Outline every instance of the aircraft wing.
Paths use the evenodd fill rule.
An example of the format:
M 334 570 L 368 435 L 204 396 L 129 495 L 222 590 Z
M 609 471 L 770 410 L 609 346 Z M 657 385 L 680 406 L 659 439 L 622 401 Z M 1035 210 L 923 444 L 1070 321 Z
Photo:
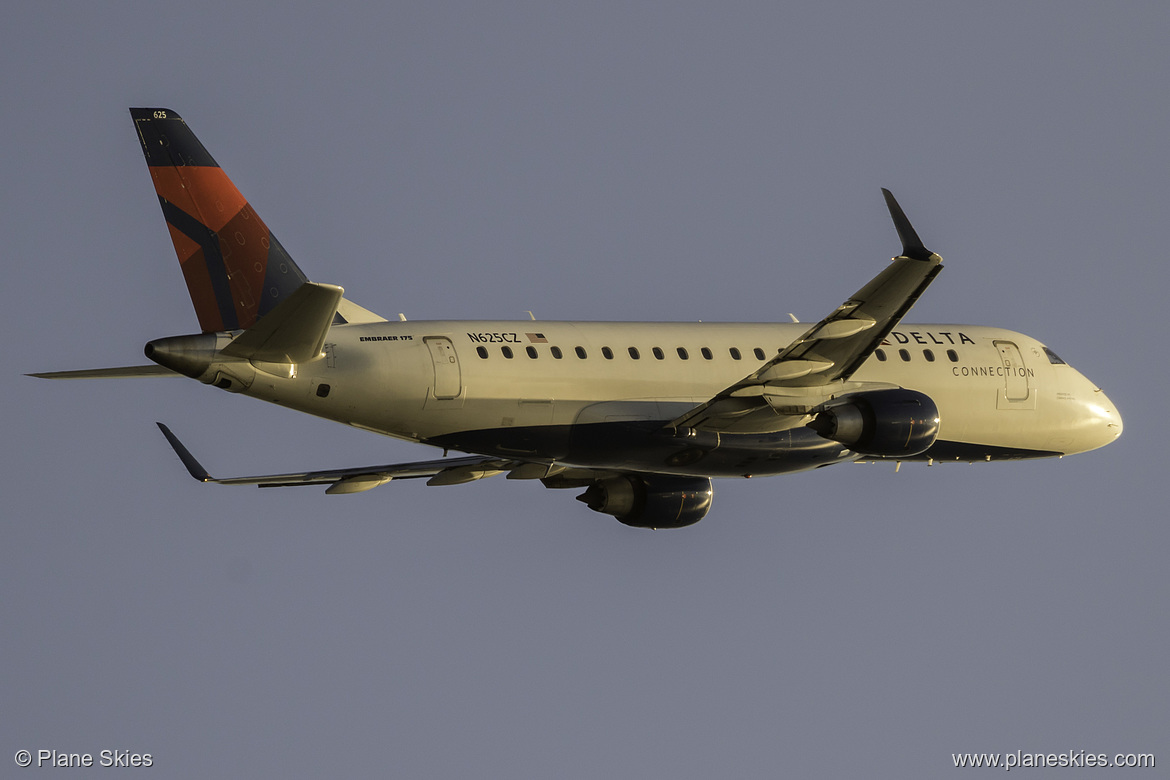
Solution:
M 858 292 L 756 371 L 665 426 L 677 433 L 689 429 L 749 432 L 777 430 L 796 424 L 811 407 L 824 400 L 827 386 L 843 385 L 880 344 L 942 269 L 941 257 L 925 248 L 892 194 L 883 188 L 882 192 L 903 245 L 903 253 Z
M 508 471 L 514 473 L 523 467 L 525 478 L 538 478 L 564 471 L 563 467 L 485 456 L 471 456 L 405 463 L 255 476 L 224 478 L 213 478 L 165 424 L 156 423 L 191 475 L 199 481 L 230 485 L 256 485 L 260 487 L 278 487 L 318 485 L 327 486 L 326 494 L 345 494 L 365 491 L 397 479 L 429 478 L 428 485 L 446 485 L 463 483 Z

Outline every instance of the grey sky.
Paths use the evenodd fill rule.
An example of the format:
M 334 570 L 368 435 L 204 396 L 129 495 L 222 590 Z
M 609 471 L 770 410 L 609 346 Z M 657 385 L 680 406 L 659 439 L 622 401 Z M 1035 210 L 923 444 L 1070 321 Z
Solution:
M 881 3 L 346 4 L 339 8 L 229 2 L 91 4 L 9 3 L 0 35 L 5 279 L 0 317 L 7 344 L 0 477 L 5 509 L 0 527 L 0 775 L 34 774 L 11 763 L 17 749 L 151 752 L 158 776 L 635 777 L 935 777 L 952 771 L 952 752 L 1148 752 L 1170 765 L 1165 484 L 1165 310 L 1170 10 L 1162 4 Z M 352 497 L 199 485 L 189 478 L 153 424 L 166 421 L 215 474 L 253 473 L 430 458 L 434 453 L 178 380 L 42 383 L 23 372 L 138 363 L 146 340 L 198 329 L 126 108 L 154 104 L 178 110 L 307 273 L 384 316 L 652 320 L 817 320 L 873 276 L 899 247 L 878 188 L 890 187 L 946 269 L 907 319 L 1000 325 L 1035 335 L 1106 390 L 1127 422 L 1122 440 L 1101 451 L 1057 461 L 932 467 L 844 466 L 796 477 L 717 482 L 714 509 L 700 525 L 679 532 L 640 532 L 588 511 L 565 492 L 500 479 L 440 490 L 404 482 Z

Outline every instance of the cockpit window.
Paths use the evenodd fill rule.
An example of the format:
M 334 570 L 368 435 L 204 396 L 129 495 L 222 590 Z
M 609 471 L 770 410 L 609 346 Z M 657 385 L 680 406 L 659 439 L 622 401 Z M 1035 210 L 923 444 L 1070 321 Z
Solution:
M 1063 360 L 1047 347 L 1041 347 L 1052 365 L 1066 365 L 1065 361 Z

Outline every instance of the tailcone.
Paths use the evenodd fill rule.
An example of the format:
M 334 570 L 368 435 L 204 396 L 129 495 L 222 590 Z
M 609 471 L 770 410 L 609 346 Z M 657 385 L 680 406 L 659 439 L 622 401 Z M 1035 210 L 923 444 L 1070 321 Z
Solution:
M 214 333 L 200 334 L 162 338 L 150 341 L 144 346 L 144 353 L 147 358 L 162 366 L 189 377 L 199 379 L 208 371 L 217 354 L 218 336 Z

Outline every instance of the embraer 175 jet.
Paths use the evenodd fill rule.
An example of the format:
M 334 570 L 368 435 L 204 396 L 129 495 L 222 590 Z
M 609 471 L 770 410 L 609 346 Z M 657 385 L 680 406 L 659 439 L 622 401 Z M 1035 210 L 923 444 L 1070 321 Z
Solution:
M 503 473 L 510 479 L 538 479 L 549 488 L 584 489 L 578 500 L 633 527 L 679 528 L 702 520 L 712 504 L 712 478 L 778 475 L 858 460 L 983 461 L 1063 456 L 1108 445 L 1123 431 L 1119 413 L 1103 392 L 1039 341 L 1017 332 L 992 327 L 950 324 L 902 325 L 902 318 L 942 268 L 940 256 L 926 249 L 892 194 L 882 191 L 904 249 L 876 277 L 815 325 L 779 324 L 510 321 L 389 321 L 347 300 L 339 286 L 310 282 L 180 117 L 170 109 L 134 108 L 133 120 L 202 332 L 153 340 L 144 349 L 155 365 L 35 374 L 47 378 L 181 376 L 370 431 L 470 454 L 411 463 L 235 478 L 213 478 L 164 424 L 158 426 L 193 477 L 204 482 L 269 486 L 322 485 L 330 495 L 361 492 L 400 478 L 428 478 L 428 485 L 453 485 Z

